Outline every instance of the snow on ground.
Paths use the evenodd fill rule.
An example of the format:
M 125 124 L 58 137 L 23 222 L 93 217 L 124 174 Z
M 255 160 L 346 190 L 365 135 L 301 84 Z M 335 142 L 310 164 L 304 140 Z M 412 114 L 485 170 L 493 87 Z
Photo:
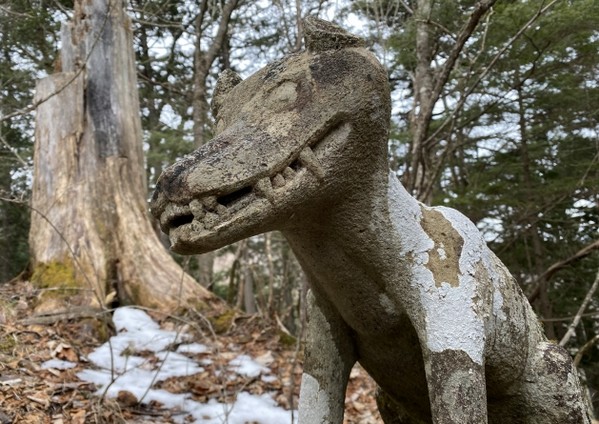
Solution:
M 210 349 L 200 343 L 193 343 L 187 334 L 164 330 L 143 311 L 128 307 L 122 307 L 114 312 L 113 318 L 118 334 L 87 356 L 93 368 L 86 369 L 76 374 L 81 380 L 96 384 L 99 388 L 97 394 L 116 398 L 120 391 L 128 391 L 144 403 L 158 400 L 165 408 L 174 409 L 173 417 L 178 422 L 201 424 L 244 424 L 250 422 L 260 424 L 279 424 L 292 423 L 292 413 L 278 406 L 269 394 L 255 395 L 244 392 L 238 393 L 234 404 L 225 404 L 212 400 L 205 404 L 194 401 L 189 394 L 174 394 L 164 390 L 152 388 L 154 384 L 172 377 L 179 377 L 193 375 L 204 371 L 200 363 L 184 354 L 204 353 Z M 228 372 L 250 377 L 273 378 L 267 365 L 269 359 L 257 361 L 246 355 L 240 355 L 229 362 Z M 55 361 L 43 365 L 47 367 L 66 368 L 76 365 L 64 360 L 59 364 Z M 175 352 L 168 350 L 175 343 L 180 344 Z M 187 421 L 185 417 L 192 417 L 192 421 Z
M 258 376 L 262 374 L 269 374 L 269 369 L 256 362 L 252 358 L 247 355 L 240 355 L 229 363 L 230 369 L 238 374 L 253 378 Z

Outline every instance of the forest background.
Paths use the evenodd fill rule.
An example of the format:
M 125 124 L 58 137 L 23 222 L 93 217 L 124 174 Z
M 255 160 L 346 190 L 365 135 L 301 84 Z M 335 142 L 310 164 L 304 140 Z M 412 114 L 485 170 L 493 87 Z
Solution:
M 162 169 L 213 136 L 209 102 L 219 71 L 230 68 L 247 77 L 265 64 L 301 48 L 301 16 L 314 15 L 331 20 L 364 37 L 388 71 L 393 103 L 389 157 L 392 168 L 411 192 L 423 202 L 457 208 L 475 222 L 496 254 L 505 262 L 533 304 L 550 338 L 564 343 L 584 371 L 591 387 L 599 388 L 599 303 L 596 295 L 599 252 L 599 3 L 595 0 L 374 0 L 370 1 L 214 0 L 133 0 L 125 5 L 132 20 L 147 180 L 150 192 Z M 35 115 L 31 111 L 36 80 L 59 70 L 60 24 L 72 17 L 72 0 L 4 0 L 0 7 L 0 284 L 20 275 L 25 278 L 30 260 L 29 233 Z M 288 246 L 278 232 L 254 237 L 207 256 L 175 259 L 198 281 L 239 309 L 283 324 L 292 334 L 300 334 L 305 279 Z M 576 316 L 580 321 L 573 332 L 567 332 Z M 478 6 L 483 8 L 477 21 L 471 21 Z

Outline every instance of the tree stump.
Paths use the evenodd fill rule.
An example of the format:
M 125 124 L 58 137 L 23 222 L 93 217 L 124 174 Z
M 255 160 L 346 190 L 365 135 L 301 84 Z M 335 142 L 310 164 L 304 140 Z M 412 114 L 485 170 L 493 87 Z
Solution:
M 32 280 L 43 288 L 47 288 L 39 308 L 46 311 L 64 308 L 72 305 L 99 306 L 109 303 L 116 297 L 120 303 L 135 304 L 166 311 L 179 307 L 221 308 L 223 304 L 186 274 L 163 247 L 153 229 L 147 211 L 147 188 L 143 164 L 142 136 L 130 22 L 120 2 L 112 0 L 77 0 L 72 22 L 62 26 L 61 71 L 39 81 L 36 90 L 36 101 L 43 101 L 37 108 L 35 139 L 31 230 L 29 235 L 32 257 Z

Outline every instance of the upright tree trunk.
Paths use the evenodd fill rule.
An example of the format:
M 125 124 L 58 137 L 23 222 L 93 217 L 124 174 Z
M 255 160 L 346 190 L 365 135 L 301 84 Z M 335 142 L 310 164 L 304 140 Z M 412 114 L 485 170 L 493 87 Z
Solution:
M 434 186 L 438 177 L 437 163 L 444 159 L 439 156 L 439 142 L 442 138 L 429 140 L 434 108 L 441 96 L 466 43 L 471 37 L 481 19 L 498 0 L 479 0 L 473 6 L 470 14 L 460 29 L 455 35 L 455 42 L 440 66 L 434 63 L 435 52 L 437 48 L 440 35 L 436 33 L 432 16 L 435 3 L 433 0 L 417 0 L 413 11 L 416 31 L 416 64 L 412 78 L 414 94 L 414 100 L 409 122 L 411 135 L 409 154 L 403 179 L 406 189 L 413 194 L 421 201 L 428 204 L 432 201 Z M 444 149 L 443 155 L 447 154 L 448 149 Z
M 209 141 L 209 109 L 207 81 L 212 65 L 227 46 L 226 39 L 232 13 L 237 7 L 239 0 L 229 0 L 223 5 L 216 35 L 207 50 L 202 49 L 202 41 L 204 21 L 207 15 L 208 5 L 207 0 L 202 0 L 198 16 L 195 23 L 196 31 L 196 40 L 194 58 L 194 80 L 193 103 L 194 143 L 197 148 Z M 208 287 L 212 284 L 213 276 L 213 268 L 215 256 L 215 252 L 209 252 L 202 255 L 196 255 L 198 271 L 196 277 L 203 286 Z
M 34 281 L 42 287 L 52 288 L 40 306 L 52 310 L 70 305 L 99 306 L 111 299 L 110 293 L 114 291 L 121 303 L 132 303 L 162 310 L 171 310 L 179 306 L 216 306 L 221 304 L 183 271 L 164 249 L 152 228 L 147 212 L 147 191 L 144 169 L 136 76 L 129 19 L 125 15 L 121 0 L 77 0 L 72 23 L 62 26 L 62 71 L 38 82 L 36 100 L 47 99 L 37 108 L 34 160 L 34 179 L 32 193 L 32 218 L 30 234 Z
M 251 266 L 249 260 L 248 249 L 246 248 L 243 254 L 243 268 L 242 272 L 243 272 L 242 278 L 243 282 L 243 308 L 245 312 L 249 314 L 253 314 L 257 313 L 256 301 L 254 291 L 254 279 L 252 273 Z
M 409 191 L 418 196 L 420 200 L 426 203 L 430 203 L 430 198 L 423 198 L 419 195 L 424 192 L 425 178 L 431 176 L 427 172 L 428 165 L 432 159 L 423 144 L 428 133 L 434 105 L 437 99 L 433 98 L 433 74 L 432 61 L 435 42 L 431 19 L 432 7 L 432 0 L 418 0 L 415 11 L 416 27 L 416 55 L 417 63 L 413 78 L 414 92 L 414 102 L 410 117 L 411 140 L 410 153 L 410 160 L 406 175 L 406 187 Z
M 8 204 L 0 201 L 0 283 L 6 282 L 11 276 L 10 262 L 11 256 L 9 255 L 11 242 L 9 236 L 11 223 L 8 216 Z M 0 196 L 7 196 L 11 191 L 11 178 L 9 162 L 6 158 L 10 153 L 5 146 L 0 145 L 0 160 L 3 160 L 0 164 Z M 0 123 L 0 137 L 3 137 L 3 125 Z
M 552 305 L 549 296 L 549 280 L 543 276 L 545 268 L 543 262 L 544 252 L 536 215 L 530 212 L 537 207 L 536 194 L 532 179 L 531 162 L 528 147 L 528 132 L 526 128 L 526 122 L 525 109 L 522 88 L 522 83 L 517 87 L 518 97 L 519 126 L 520 136 L 520 156 L 522 167 L 522 182 L 524 186 L 526 196 L 531 207 L 526 207 L 524 211 L 525 219 L 532 244 L 532 268 L 528 271 L 540 279 L 540 295 L 535 305 L 540 313 L 545 319 L 549 319 L 553 317 Z M 550 321 L 546 321 L 544 326 L 546 334 L 549 339 L 557 339 L 554 323 Z

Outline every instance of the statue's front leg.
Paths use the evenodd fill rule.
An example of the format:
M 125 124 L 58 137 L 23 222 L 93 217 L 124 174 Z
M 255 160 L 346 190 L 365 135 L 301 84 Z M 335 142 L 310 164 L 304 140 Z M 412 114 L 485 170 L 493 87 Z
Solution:
M 435 424 L 484 424 L 488 423 L 486 388 L 484 365 L 476 362 L 464 351 L 448 349 L 440 352 L 427 351 L 424 353 L 425 367 L 431 405 L 432 418 Z
M 349 329 L 345 323 L 326 299 L 315 299 L 311 292 L 308 295 L 308 314 L 307 335 L 305 351 L 304 368 L 301 385 L 299 407 L 299 424 L 341 424 L 343 420 L 346 387 L 351 369 L 356 361 L 355 352 Z

